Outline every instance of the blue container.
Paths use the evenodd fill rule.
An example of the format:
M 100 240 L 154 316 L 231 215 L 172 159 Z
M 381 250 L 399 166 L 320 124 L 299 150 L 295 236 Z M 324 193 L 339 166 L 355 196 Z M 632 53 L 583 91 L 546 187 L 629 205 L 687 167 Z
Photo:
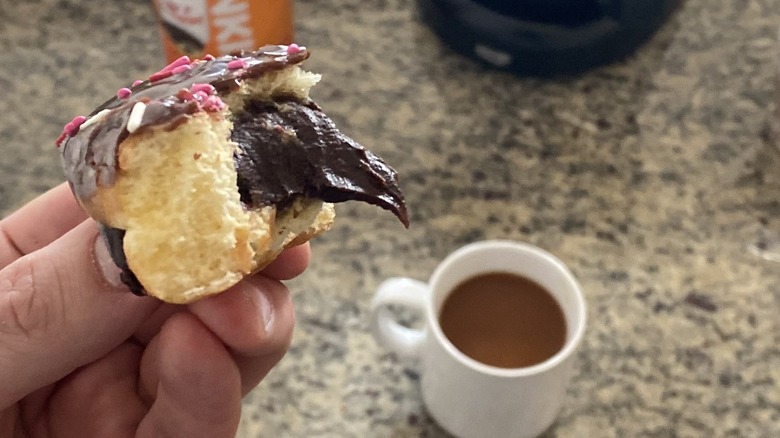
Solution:
M 544 76 L 579 73 L 588 69 L 619 60 L 632 53 L 656 32 L 679 4 L 679 0 L 418 0 L 422 18 L 446 44 L 458 52 L 488 65 L 522 75 Z

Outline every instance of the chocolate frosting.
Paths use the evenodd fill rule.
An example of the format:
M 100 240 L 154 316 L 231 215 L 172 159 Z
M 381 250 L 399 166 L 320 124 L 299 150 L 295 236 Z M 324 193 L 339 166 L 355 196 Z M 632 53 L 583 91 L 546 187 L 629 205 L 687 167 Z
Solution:
M 188 116 L 203 109 L 196 101 L 184 99 L 180 92 L 190 88 L 195 84 L 211 84 L 218 93 L 224 95 L 237 88 L 243 80 L 257 78 L 268 72 L 282 69 L 290 65 L 298 64 L 308 58 L 310 53 L 303 48 L 296 52 L 290 52 L 286 46 L 265 46 L 254 52 L 225 56 L 210 60 L 196 60 L 190 64 L 190 69 L 164 77 L 164 70 L 137 85 L 130 88 L 131 94 L 126 98 L 114 97 L 95 109 L 75 135 L 69 135 L 61 146 L 62 165 L 75 193 L 82 199 L 87 199 L 93 195 L 98 185 L 111 186 L 115 179 L 117 148 L 130 133 L 126 127 L 132 110 L 137 102 L 146 103 L 146 110 L 136 132 L 148 127 L 170 124 L 174 126 Z M 229 63 L 243 59 L 245 68 L 228 68 Z
M 145 295 L 143 287 L 135 275 L 131 270 L 128 264 L 123 247 L 123 241 L 126 230 L 110 227 L 100 224 L 99 229 L 101 234 L 105 240 L 111 257 L 115 264 L 121 269 L 120 280 L 135 294 L 140 296 Z

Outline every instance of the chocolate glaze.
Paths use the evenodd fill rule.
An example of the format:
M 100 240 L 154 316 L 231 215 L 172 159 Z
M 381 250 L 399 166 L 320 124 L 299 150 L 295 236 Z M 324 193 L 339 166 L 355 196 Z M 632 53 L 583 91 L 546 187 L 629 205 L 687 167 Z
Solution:
M 62 165 L 75 193 L 84 200 L 93 195 L 98 185 L 111 186 L 115 179 L 117 147 L 128 136 L 127 123 L 133 107 L 138 101 L 148 104 L 137 132 L 151 126 L 157 126 L 180 122 L 183 118 L 203 109 L 197 103 L 183 100 L 178 94 L 182 89 L 188 89 L 194 84 L 212 84 L 220 95 L 224 95 L 237 88 L 243 80 L 259 77 L 268 72 L 282 69 L 288 66 L 300 63 L 309 57 L 310 53 L 304 49 L 288 54 L 287 46 L 265 46 L 254 52 L 244 52 L 207 61 L 201 60 L 193 62 L 190 70 L 154 81 L 148 80 L 131 88 L 132 94 L 124 99 L 114 97 L 93 111 L 85 124 L 76 135 L 67 137 L 61 147 Z M 246 62 L 246 69 L 228 69 L 228 63 L 240 58 Z M 96 116 L 101 117 L 100 121 L 90 124 L 89 119 Z M 98 114 L 107 109 L 103 116 Z
M 358 200 L 377 205 L 394 213 L 405 226 L 409 225 L 404 199 L 397 183 L 397 174 L 377 156 L 338 131 L 333 123 L 313 101 L 299 102 L 288 96 L 270 96 L 268 101 L 248 101 L 243 111 L 233 115 L 234 128 L 231 137 L 240 147 L 235 159 L 240 196 L 247 208 L 275 205 L 282 210 L 298 197 L 316 198 L 328 202 Z M 195 84 L 211 84 L 221 97 L 238 88 L 243 81 L 302 62 L 309 57 L 309 52 L 302 48 L 295 50 L 286 46 L 265 46 L 254 52 L 243 52 L 210 60 L 197 60 L 189 64 L 189 70 L 172 74 L 158 74 L 132 88 L 129 97 L 111 99 L 93 111 L 76 133 L 66 136 L 61 146 L 61 159 L 68 181 L 78 198 L 85 201 L 94 195 L 98 186 L 109 187 L 115 183 L 119 145 L 128 137 L 147 128 L 157 126 L 172 129 L 198 111 L 218 111 L 200 101 L 186 98 L 182 90 L 191 88 Z M 101 232 L 107 242 L 113 259 L 122 272 L 122 280 L 135 294 L 143 294 L 143 287 L 128 266 L 123 247 L 124 230 L 101 225 Z M 146 107 L 137 129 L 130 133 L 128 127 L 131 111 L 138 102 L 143 102 Z M 242 58 L 243 68 L 229 68 L 227 64 Z
M 110 227 L 100 224 L 99 227 L 100 232 L 106 242 L 113 261 L 121 270 L 120 279 L 135 295 L 141 296 L 145 295 L 143 287 L 135 275 L 131 270 L 128 264 L 123 248 L 123 240 L 126 230 Z

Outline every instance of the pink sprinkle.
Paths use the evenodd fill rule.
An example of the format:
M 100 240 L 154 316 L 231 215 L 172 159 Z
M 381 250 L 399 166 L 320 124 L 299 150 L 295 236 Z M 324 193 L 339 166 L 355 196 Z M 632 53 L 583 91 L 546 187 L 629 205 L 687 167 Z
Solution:
M 70 122 L 65 126 L 65 130 L 69 136 L 73 136 L 77 134 L 79 130 L 80 125 L 82 125 L 86 120 L 86 116 L 77 116 Z
M 120 88 L 117 93 L 117 97 L 121 99 L 125 99 L 131 95 L 132 91 L 128 88 Z
M 64 128 L 64 132 L 69 136 L 73 136 L 77 133 L 77 129 L 79 129 L 71 122 L 70 122 L 66 124 Z
M 162 69 L 161 72 L 171 71 L 180 66 L 190 64 L 190 59 L 189 57 L 185 55 L 177 59 L 167 66 Z
M 215 57 L 210 54 L 206 54 L 203 58 L 203 60 L 207 61 L 211 61 L 215 59 Z
M 203 108 L 207 111 L 215 112 L 223 110 L 226 106 L 224 102 L 217 96 L 213 95 L 208 97 L 203 104 Z
M 179 74 L 189 70 L 192 68 L 189 64 L 184 64 L 186 65 L 181 65 L 174 68 L 170 71 L 174 74 Z
M 193 93 L 194 97 L 202 101 L 206 101 L 208 99 L 209 95 L 204 91 L 198 91 Z
M 76 116 L 72 121 L 72 122 L 77 128 L 85 122 L 86 122 L 87 118 L 84 116 Z
M 212 95 L 210 94 L 215 94 L 216 92 L 215 88 L 210 84 L 202 83 L 196 83 L 192 85 L 191 90 L 194 92 L 204 92 L 207 94 Z
M 171 76 L 173 74 L 172 71 L 168 70 L 169 71 L 160 71 L 151 75 L 149 78 L 150 82 L 155 82 L 166 78 Z
M 65 139 L 67 135 L 67 133 L 63 131 L 58 137 L 55 141 L 55 145 L 59 148 Z
M 245 68 L 247 67 L 247 63 L 245 59 L 241 58 L 239 58 L 229 62 L 226 67 L 231 70 L 235 70 Z
M 77 116 L 70 122 L 65 125 L 63 131 L 57 139 L 55 143 L 59 147 L 64 140 L 66 136 L 73 136 L 77 134 L 80 126 L 88 119 L 84 116 Z
M 143 83 L 145 81 L 141 80 L 136 80 L 132 83 L 132 87 L 135 87 Z
M 182 89 L 177 93 L 177 97 L 183 101 L 188 102 L 194 99 L 194 98 L 193 94 L 191 90 L 184 88 L 186 89 Z
M 291 43 L 287 48 L 287 54 L 290 55 L 296 54 L 300 52 L 302 50 L 300 46 L 299 46 L 295 43 Z

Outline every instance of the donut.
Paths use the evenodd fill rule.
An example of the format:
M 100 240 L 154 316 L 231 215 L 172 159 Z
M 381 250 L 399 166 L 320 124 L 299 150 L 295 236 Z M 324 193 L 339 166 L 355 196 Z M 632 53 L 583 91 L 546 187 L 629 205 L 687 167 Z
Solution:
M 122 271 L 122 281 L 137 295 L 147 294 L 171 303 L 188 303 L 223 291 L 272 262 L 286 248 L 308 241 L 331 228 L 335 217 L 333 204 L 352 200 L 363 201 L 392 212 L 406 228 L 410 224 L 397 173 L 378 156 L 341 132 L 308 93 L 321 77 L 299 67 L 311 54 L 306 48 L 292 44 L 288 46 L 264 46 L 255 51 L 192 60 L 183 56 L 147 79 L 123 88 L 89 115 L 73 118 L 56 141 L 67 181 L 80 205 L 98 223 L 113 260 Z

